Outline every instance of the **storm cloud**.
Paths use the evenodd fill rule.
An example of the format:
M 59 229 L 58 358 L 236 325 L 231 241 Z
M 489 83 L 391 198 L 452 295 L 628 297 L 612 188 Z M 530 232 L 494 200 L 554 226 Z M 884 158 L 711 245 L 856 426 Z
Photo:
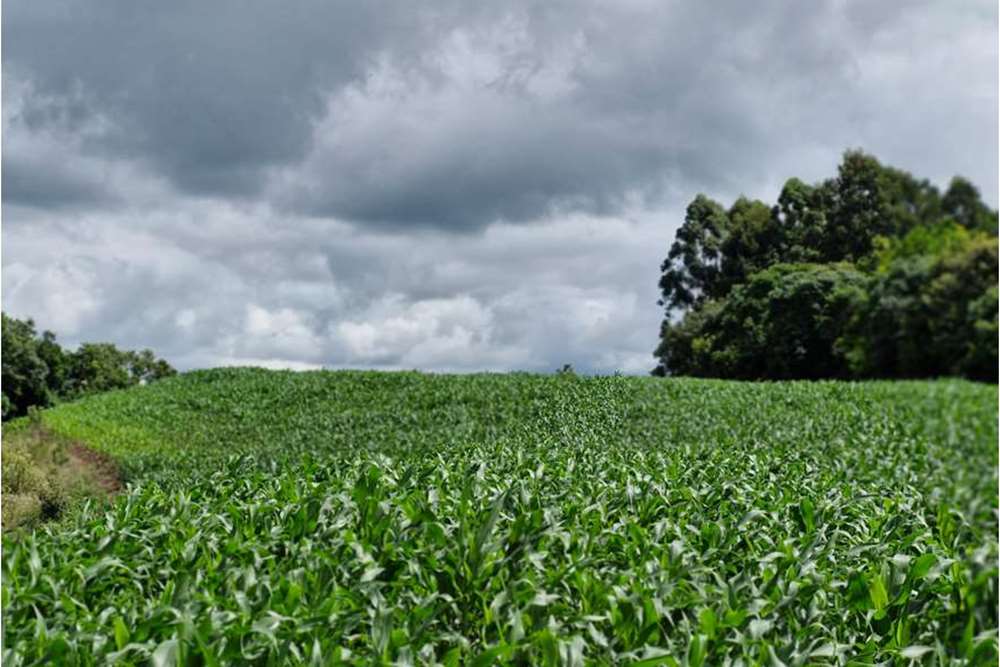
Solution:
M 994 206 L 997 200 L 997 9 L 995 3 L 728 2 L 360 3 L 30 2 L 7 2 L 3 22 L 3 304 L 6 311 L 35 319 L 70 342 L 107 339 L 130 346 L 149 345 L 183 367 L 238 363 L 307 367 L 550 370 L 568 362 L 583 370 L 645 372 L 657 335 L 656 273 L 689 200 L 700 191 L 725 201 L 741 194 L 771 198 L 789 175 L 815 180 L 831 174 L 843 149 L 857 146 L 940 184 L 957 172 L 971 178 Z

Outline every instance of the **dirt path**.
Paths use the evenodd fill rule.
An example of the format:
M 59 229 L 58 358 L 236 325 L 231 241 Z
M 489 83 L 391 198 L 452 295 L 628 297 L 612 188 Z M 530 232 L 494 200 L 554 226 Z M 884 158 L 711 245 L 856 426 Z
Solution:
M 108 455 L 90 448 L 79 442 L 74 442 L 69 445 L 68 453 L 70 457 L 79 468 L 108 496 L 114 495 L 123 488 L 120 471 L 115 461 Z

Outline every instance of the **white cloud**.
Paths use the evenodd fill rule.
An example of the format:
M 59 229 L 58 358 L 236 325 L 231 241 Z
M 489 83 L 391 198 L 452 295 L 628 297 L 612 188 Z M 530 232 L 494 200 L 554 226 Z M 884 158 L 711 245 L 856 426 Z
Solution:
M 39 325 L 71 337 L 79 334 L 87 317 L 99 311 L 102 302 L 101 283 L 97 274 L 99 270 L 94 261 L 65 261 L 36 270 L 21 262 L 5 265 L 3 271 L 4 301 L 25 304 L 25 315 L 34 317 Z
M 347 363 L 383 363 L 398 367 L 411 367 L 453 369 L 472 368 L 486 360 L 502 364 L 512 351 L 494 345 L 492 340 L 494 325 L 492 312 L 466 294 L 444 299 L 429 299 L 408 303 L 402 294 L 389 294 L 370 306 L 359 318 L 340 321 L 333 328 L 334 335 L 342 341 L 348 353 Z

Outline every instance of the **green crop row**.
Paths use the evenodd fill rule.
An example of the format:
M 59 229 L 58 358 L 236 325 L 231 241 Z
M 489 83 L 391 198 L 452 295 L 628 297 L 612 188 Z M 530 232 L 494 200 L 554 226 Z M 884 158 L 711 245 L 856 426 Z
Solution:
M 997 657 L 997 387 L 964 382 L 768 383 L 514 375 L 439 376 L 410 373 L 280 373 L 249 369 L 195 373 L 62 406 L 43 415 L 47 428 L 112 454 L 122 463 L 129 486 L 110 506 L 91 504 L 53 525 L 4 541 L 3 576 L 4 664 L 247 664 L 642 665 L 995 664 Z

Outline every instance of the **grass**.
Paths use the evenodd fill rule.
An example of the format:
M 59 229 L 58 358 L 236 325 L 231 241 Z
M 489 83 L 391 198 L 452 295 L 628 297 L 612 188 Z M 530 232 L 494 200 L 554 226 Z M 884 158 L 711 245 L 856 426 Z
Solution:
M 110 507 L 84 504 L 62 520 L 3 544 L 4 664 L 608 664 L 680 665 L 995 664 L 997 639 L 997 387 L 964 382 L 770 383 L 514 375 L 437 376 L 412 373 L 291 373 L 233 369 L 191 373 L 144 387 L 92 397 L 42 414 L 47 430 L 115 456 L 129 485 Z
M 42 522 L 56 519 L 79 503 L 108 497 L 118 486 L 116 466 L 108 458 L 53 433 L 44 427 L 33 412 L 33 417 L 4 430 L 3 439 L 2 478 L 3 482 L 2 527 L 4 531 L 26 531 Z

